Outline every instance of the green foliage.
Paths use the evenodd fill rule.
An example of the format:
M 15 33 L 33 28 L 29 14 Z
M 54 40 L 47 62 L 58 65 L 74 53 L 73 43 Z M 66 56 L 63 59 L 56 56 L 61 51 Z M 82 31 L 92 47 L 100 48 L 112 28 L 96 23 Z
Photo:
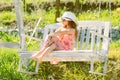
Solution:
M 18 50 L 14 49 L 12 49 L 4 48 L 6 49 L 0 48 L 0 80 L 2 79 L 9 80 L 33 80 L 33 78 L 38 78 L 42 80 L 119 80 L 120 78 L 120 53 L 120 40 L 113 42 L 110 44 L 110 48 L 108 57 L 108 65 L 107 74 L 106 76 L 96 75 L 88 73 L 89 69 L 89 62 L 68 62 L 60 63 L 57 65 L 52 65 L 48 62 L 44 62 L 40 64 L 39 74 L 37 75 L 29 75 L 17 72 L 18 67 L 19 57 L 17 53 Z M 24 21 L 26 27 L 29 27 L 34 28 L 37 20 L 38 20 L 40 16 L 42 19 L 42 20 L 39 25 L 40 27 L 44 27 L 47 24 L 54 23 L 56 9 L 50 9 L 46 12 L 43 10 L 37 11 L 37 13 L 36 14 L 33 10 L 31 14 L 26 12 L 25 12 L 23 17 Z M 103 10 L 101 11 L 100 20 L 105 21 L 110 21 L 112 22 L 112 26 L 119 26 L 120 24 L 120 14 L 117 13 L 120 13 L 119 7 L 118 9 L 112 11 L 111 18 L 113 19 L 110 20 L 110 19 L 109 12 L 108 10 Z M 16 21 L 16 19 L 15 12 L 3 11 L 1 12 L 0 13 L 0 24 L 10 24 Z M 95 11 L 80 12 L 82 13 L 78 16 L 77 17 L 78 20 L 98 20 L 98 10 L 93 10 Z M 18 37 L 9 35 L 9 33 L 1 32 L 0 33 L 0 41 L 6 41 L 11 42 L 13 41 L 17 42 L 19 41 Z M 34 41 L 30 41 L 32 42 L 28 45 L 28 50 L 39 50 L 39 42 Z M 96 66 L 98 70 L 101 69 L 102 64 L 95 63 Z M 13 0 L 2 0 L 0 2 L 5 3 L 9 2 L 13 2 Z M 36 2 L 45 1 L 50 1 L 48 0 L 36 0 Z M 82 0 L 79 2 L 84 3 L 88 0 Z M 25 0 L 28 2 L 34 2 L 34 0 Z M 35 67 L 30 65 L 30 70 L 33 69 Z M 61 13 L 63 13 L 65 9 L 60 9 Z M 113 0 L 117 2 L 119 2 L 120 0 Z M 26 41 L 28 42 L 29 40 L 27 39 Z M 95 1 L 97 0 L 93 0 L 91 1 Z M 103 1 L 107 1 L 109 0 L 105 0 Z M 49 0 L 52 1 L 54 0 Z M 61 0 L 63 1 L 65 0 Z M 70 0 L 72 1 L 74 0 Z M 31 25 L 28 25 L 29 24 Z
M 91 11 L 83 12 L 77 17 L 79 21 L 80 20 L 97 20 L 106 21 L 110 21 L 113 28 L 113 26 L 119 26 L 120 24 L 119 20 L 120 22 L 120 14 L 118 14 L 119 10 L 117 9 L 111 12 L 111 16 L 110 13 L 108 10 L 102 10 L 99 18 L 98 13 L 98 11 L 97 10 Z
M 1 0 L 0 3 L 12 3 L 14 1 L 12 0 Z
M 11 34 L 8 33 L 10 32 L 6 32 L 0 31 L 0 41 L 13 42 L 18 42 L 19 41 L 18 34 L 16 35 L 15 33 L 11 35 Z
M 115 9 L 113 12 L 112 10 L 112 15 L 111 20 L 112 18 L 111 22 L 112 20 L 112 25 L 119 26 L 120 26 L 120 13 L 119 15 L 120 11 L 120 8 Z
M 112 41 L 110 48 L 110 50 L 119 50 L 120 48 L 120 40 L 118 40 L 113 42 Z
M 120 63 L 120 46 L 120 41 L 116 41 L 111 43 L 108 57 L 107 74 L 106 76 L 92 74 L 88 73 L 89 69 L 89 62 L 60 62 L 59 64 L 55 65 L 53 65 L 48 62 L 44 62 L 40 63 L 39 74 L 37 75 L 29 75 L 22 73 L 17 72 L 18 67 L 19 57 L 17 53 L 18 50 L 14 49 L 6 49 L 0 48 L 0 79 L 19 80 L 32 80 L 36 78 L 38 79 L 45 80 L 52 80 L 50 79 L 59 80 L 95 80 L 93 79 L 98 80 L 119 80 L 120 76 L 120 67 L 119 69 Z M 96 62 L 95 65 L 95 69 L 100 71 L 103 65 L 102 63 Z M 30 64 L 29 66 L 31 71 L 32 70 L 35 68 L 35 64 L 34 66 Z M 29 47 L 34 47 L 37 45 L 32 46 L 32 45 Z M 37 44 L 36 42 L 33 44 Z
M 14 22 L 16 21 L 16 16 L 14 12 L 4 11 L 2 12 L 0 12 L 0 22 L 2 22 L 4 24 L 8 24 L 9 25 Z
M 5 80 L 18 80 L 23 79 L 21 80 L 25 79 L 25 76 L 22 74 L 18 72 L 17 71 L 18 67 L 19 57 L 17 53 L 18 50 L 12 49 L 6 49 L 0 48 L 0 79 Z
M 93 11 L 83 12 L 76 18 L 79 20 L 98 20 L 107 21 L 111 21 L 112 26 L 116 26 L 120 25 L 119 20 L 120 22 L 120 14 L 118 14 L 119 10 L 117 9 L 113 11 L 112 12 L 111 16 L 110 16 L 108 11 L 106 10 L 101 11 L 101 14 L 99 18 L 98 17 L 98 12 L 97 10 Z M 54 13 L 55 15 L 55 10 L 53 9 L 52 11 L 46 12 L 42 11 L 43 13 L 38 12 L 37 14 L 33 13 L 30 14 L 26 13 L 25 13 L 23 17 L 26 28 L 31 27 L 29 28 L 34 28 L 36 24 L 38 19 L 41 17 L 42 20 L 39 25 L 40 27 L 44 27 L 46 24 L 50 24 L 55 22 L 55 17 Z M 15 13 L 11 12 L 4 12 L 0 13 L 0 22 L 6 25 L 7 23 L 7 25 L 12 23 L 15 22 Z

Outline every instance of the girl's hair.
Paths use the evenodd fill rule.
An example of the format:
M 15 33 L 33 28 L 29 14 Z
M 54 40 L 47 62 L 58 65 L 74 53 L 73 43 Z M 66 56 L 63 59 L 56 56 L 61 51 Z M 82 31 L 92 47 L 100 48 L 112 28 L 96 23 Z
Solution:
M 77 27 L 76 23 L 72 21 L 68 21 L 68 25 L 72 28 L 75 29 L 75 36 L 77 39 Z

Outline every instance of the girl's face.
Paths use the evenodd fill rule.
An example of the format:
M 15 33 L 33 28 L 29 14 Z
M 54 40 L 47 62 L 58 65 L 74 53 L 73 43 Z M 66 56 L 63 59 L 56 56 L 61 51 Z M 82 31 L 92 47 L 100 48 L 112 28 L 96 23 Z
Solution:
M 63 19 L 62 22 L 64 26 L 68 26 L 68 22 L 70 21 Z

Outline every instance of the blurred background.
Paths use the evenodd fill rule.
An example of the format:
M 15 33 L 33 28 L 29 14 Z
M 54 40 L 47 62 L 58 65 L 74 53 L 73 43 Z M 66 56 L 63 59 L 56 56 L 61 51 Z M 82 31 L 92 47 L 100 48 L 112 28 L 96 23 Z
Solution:
M 17 72 L 19 56 L 16 54 L 18 50 L 14 49 L 2 48 L 0 48 L 0 80 L 4 79 L 5 80 L 35 80 L 31 78 L 35 78 L 39 77 L 43 78 L 39 80 L 43 80 L 91 80 L 109 80 L 107 79 L 114 80 L 119 80 L 120 78 L 120 0 L 20 0 L 20 7 L 22 14 L 24 25 L 24 29 L 26 34 L 31 35 L 40 17 L 41 19 L 35 35 L 34 36 L 40 38 L 38 37 L 42 37 L 42 31 L 45 25 L 54 23 L 56 22 L 56 18 L 61 16 L 64 12 L 65 11 L 70 11 L 74 12 L 77 17 L 77 20 L 93 20 L 110 21 L 111 23 L 110 37 L 112 39 L 110 44 L 108 68 L 107 76 L 93 75 L 92 75 L 88 73 L 87 74 L 89 65 L 88 63 L 80 63 L 82 64 L 77 63 L 73 63 L 61 64 L 54 66 L 48 65 L 48 63 L 43 63 L 41 71 L 39 75 L 30 75 L 22 74 Z M 14 0 L 0 0 L 0 42 L 19 42 L 18 28 L 16 22 L 16 15 L 14 7 Z M 38 50 L 38 42 L 32 41 L 29 45 L 29 49 Z M 63 73 L 64 75 L 60 74 Z M 35 47 L 32 46 L 34 45 Z M 57 75 L 57 79 L 56 78 Z

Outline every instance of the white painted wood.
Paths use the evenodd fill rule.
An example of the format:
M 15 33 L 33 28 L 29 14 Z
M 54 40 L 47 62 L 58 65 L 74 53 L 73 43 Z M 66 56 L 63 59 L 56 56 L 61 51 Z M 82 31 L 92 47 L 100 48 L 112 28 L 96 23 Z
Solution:
M 94 50 L 95 39 L 95 35 L 93 34 L 91 34 L 91 50 Z M 95 30 L 89 31 L 92 32 L 96 32 L 96 28 Z
M 9 48 L 15 48 L 19 49 L 20 47 L 19 43 L 15 42 L 0 42 L 0 47 Z
M 103 61 L 105 57 L 100 56 L 102 57 L 99 56 L 101 55 L 95 54 L 95 52 L 91 50 L 78 50 L 74 51 L 54 51 L 48 55 L 47 54 L 46 59 L 45 57 L 43 61 L 50 61 L 51 58 L 60 58 L 62 62 L 63 61 L 90 61 L 92 57 L 93 59 L 94 60 Z M 39 51 L 32 51 L 30 52 L 19 52 L 21 53 L 21 57 L 24 58 L 28 58 L 35 53 Z
M 90 36 L 90 30 L 91 29 L 87 28 L 86 37 L 86 42 L 85 49 L 87 50 L 89 46 Z
M 98 35 L 97 37 L 96 44 L 96 51 L 100 50 L 100 43 L 101 39 Z M 102 28 L 100 26 L 97 30 L 97 33 L 101 35 L 102 31 Z
M 25 37 L 22 37 L 22 34 L 24 34 L 24 26 L 23 22 L 22 15 L 20 8 L 20 0 L 14 0 L 15 11 L 16 13 L 17 21 L 17 25 L 19 29 L 20 43 L 20 49 L 22 50 L 26 50 L 25 39 Z
M 91 65 L 90 63 L 90 72 L 98 74 L 97 72 L 94 72 L 94 61 L 100 61 L 104 62 L 103 73 L 99 73 L 101 74 L 105 74 L 106 72 L 107 55 L 105 54 L 108 54 L 108 50 L 109 42 L 110 39 L 108 35 L 109 35 L 109 30 L 110 24 L 109 22 L 95 21 L 78 21 L 78 25 L 79 24 L 77 28 L 78 28 L 78 37 L 76 44 L 76 49 L 75 49 L 71 51 L 54 51 L 46 56 L 43 61 L 50 61 L 52 57 L 61 59 L 61 61 L 90 61 Z M 45 26 L 44 31 L 43 37 L 43 41 L 45 40 L 46 36 L 50 33 L 54 32 L 57 28 L 61 27 L 63 25 L 60 23 L 55 23 L 57 24 L 52 24 Z M 21 58 L 21 64 L 23 59 L 24 61 L 24 58 L 28 58 L 32 55 L 38 51 L 31 52 L 27 51 L 21 51 L 19 52 L 21 55 L 20 54 Z M 38 67 L 39 69 L 38 62 L 36 68 L 35 73 L 38 72 Z M 41 48 L 43 45 L 43 43 L 41 43 Z M 102 33 L 102 29 L 103 31 L 105 33 Z M 99 47 L 102 45 L 102 48 Z M 100 40 L 103 39 L 103 41 Z M 102 42 L 102 44 L 99 43 Z M 96 48 L 97 46 L 97 50 Z
M 96 35 L 104 39 L 107 39 L 109 41 L 112 39 L 108 37 L 107 36 L 96 33 L 97 32 L 90 31 L 90 33 L 93 33 L 91 34 Z
M 85 29 L 82 29 L 80 39 L 80 50 L 82 50 L 84 41 L 85 35 Z
M 38 28 L 38 26 L 41 20 L 41 17 L 40 17 L 35 27 L 31 36 L 33 37 L 35 33 Z M 31 41 L 31 37 L 28 42 L 28 45 Z
M 88 27 L 88 26 L 93 28 L 94 27 L 99 26 L 103 27 L 101 26 L 105 26 L 105 23 L 101 21 L 78 21 L 78 26 L 81 27 Z
M 109 41 L 110 40 L 106 39 L 109 38 L 110 24 L 110 22 L 106 22 L 105 24 L 104 33 L 104 37 L 108 37 L 106 38 L 103 38 L 102 48 L 103 54 L 106 54 L 107 56 L 108 52 L 109 45 Z

